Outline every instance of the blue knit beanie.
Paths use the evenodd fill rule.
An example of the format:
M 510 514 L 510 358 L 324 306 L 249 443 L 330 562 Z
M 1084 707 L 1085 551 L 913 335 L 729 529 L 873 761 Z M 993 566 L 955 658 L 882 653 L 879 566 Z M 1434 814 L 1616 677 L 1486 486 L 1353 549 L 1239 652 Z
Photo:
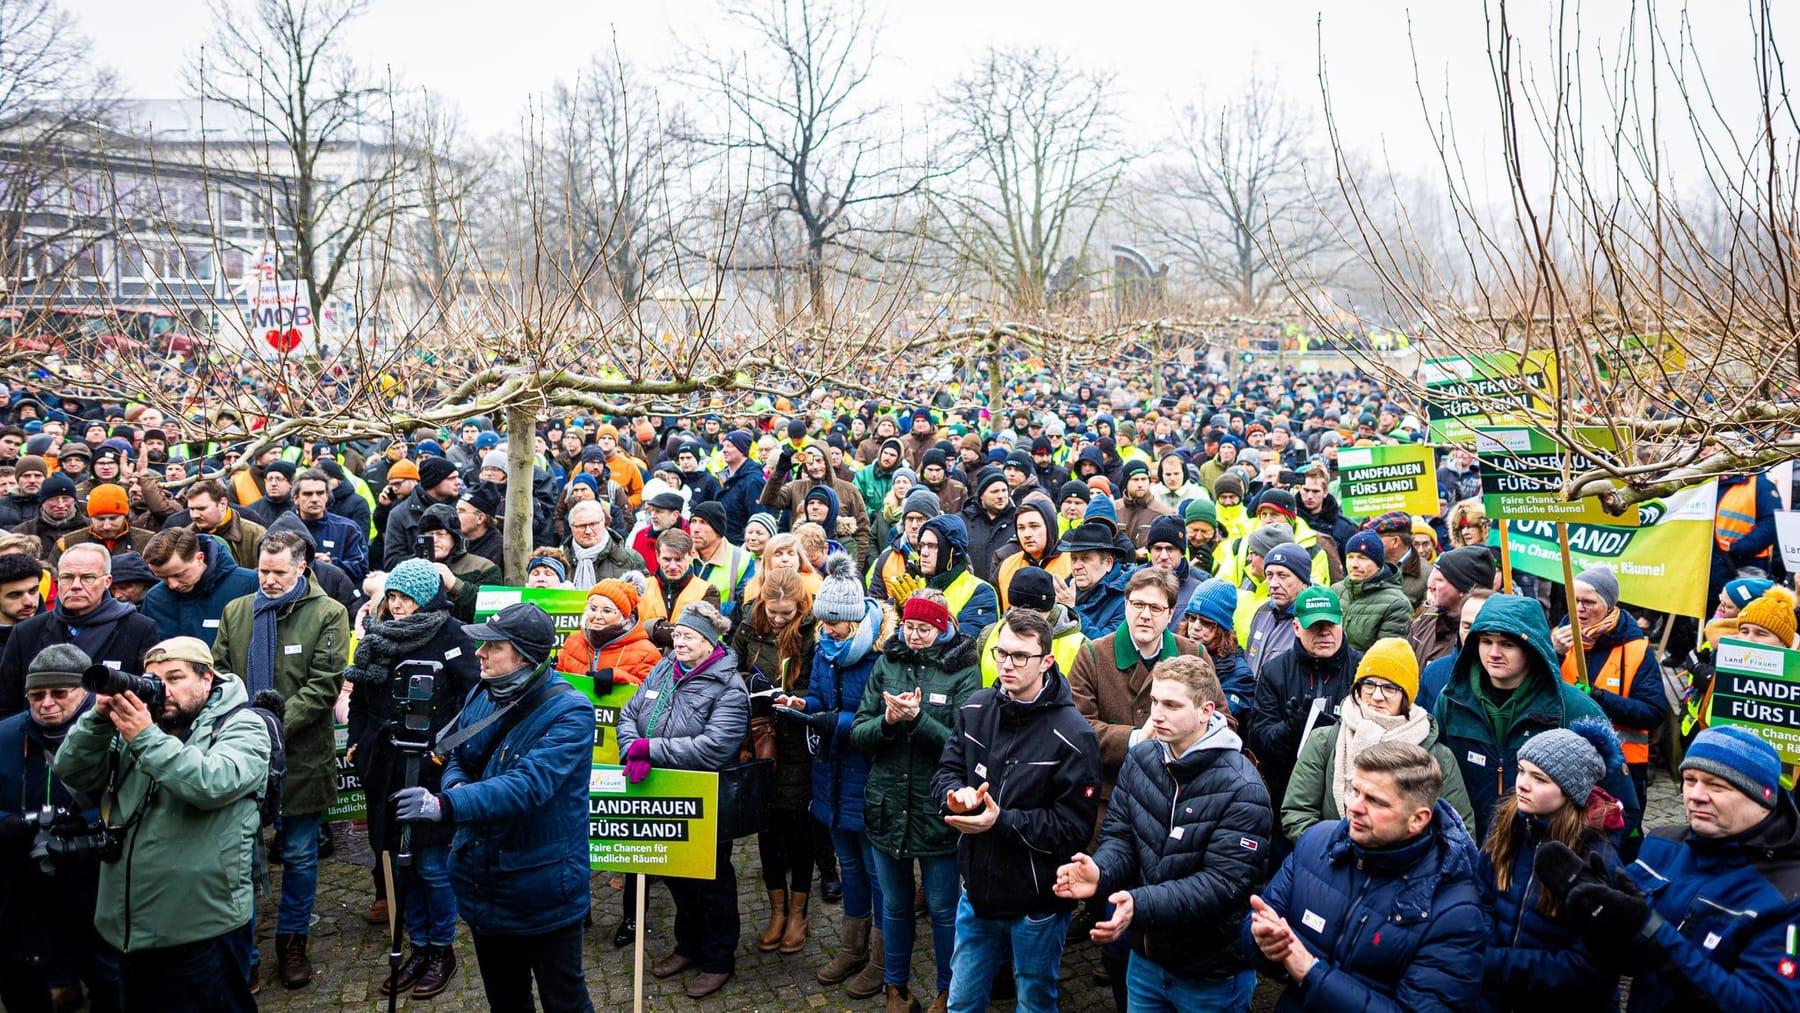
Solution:
M 1774 747 L 1753 732 L 1737 726 L 1723 725 L 1709 728 L 1699 733 L 1686 752 L 1680 770 L 1697 769 L 1719 777 L 1750 798 L 1767 808 L 1773 808 L 1780 790 L 1780 758 Z
M 384 592 L 396 591 L 411 599 L 421 606 L 428 604 L 442 587 L 441 577 L 433 564 L 422 559 L 412 558 L 403 561 L 387 575 L 383 588 Z
M 1202 582 L 1190 599 L 1185 612 L 1211 621 L 1226 630 L 1231 630 L 1238 601 L 1238 589 L 1229 581 L 1215 577 Z

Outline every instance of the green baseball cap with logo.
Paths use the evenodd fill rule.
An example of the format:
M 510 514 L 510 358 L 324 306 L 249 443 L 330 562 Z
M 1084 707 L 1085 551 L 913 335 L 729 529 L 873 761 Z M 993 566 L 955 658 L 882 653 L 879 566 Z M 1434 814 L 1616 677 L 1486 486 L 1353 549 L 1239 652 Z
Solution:
M 1302 628 L 1309 628 L 1323 622 L 1341 624 L 1344 616 L 1342 606 L 1337 595 L 1328 588 L 1314 585 L 1302 590 L 1294 599 L 1294 616 Z

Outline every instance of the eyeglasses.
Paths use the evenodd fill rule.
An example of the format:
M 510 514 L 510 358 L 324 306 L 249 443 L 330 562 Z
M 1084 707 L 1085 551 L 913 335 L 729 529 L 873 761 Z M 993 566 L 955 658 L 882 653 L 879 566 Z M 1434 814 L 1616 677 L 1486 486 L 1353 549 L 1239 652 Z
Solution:
M 901 624 L 901 631 L 907 635 L 922 636 L 935 636 L 939 632 L 936 627 L 924 622 L 907 621 Z
M 97 585 L 105 579 L 103 574 L 74 574 L 60 573 L 55 576 L 58 584 L 78 584 L 88 586 Z
M 74 695 L 84 691 L 73 687 L 63 687 L 50 689 L 36 689 L 27 691 L 25 695 L 28 702 L 33 703 L 40 703 L 47 699 L 53 699 L 59 702 L 65 701 Z
M 1170 606 L 1162 604 L 1138 600 L 1128 600 L 1126 604 L 1128 609 L 1143 614 L 1147 614 L 1152 616 L 1165 614 L 1170 611 Z
M 1032 653 L 1007 651 L 996 646 L 991 648 L 990 652 L 996 663 L 1002 667 L 1023 667 L 1030 662 L 1043 657 L 1043 653 Z
M 571 530 L 577 530 L 584 531 L 597 529 L 604 526 L 604 522 L 591 522 L 571 524 Z
M 1404 695 L 1404 691 L 1398 686 L 1373 679 L 1365 679 L 1359 685 L 1359 690 L 1364 697 L 1373 697 L 1386 698 Z

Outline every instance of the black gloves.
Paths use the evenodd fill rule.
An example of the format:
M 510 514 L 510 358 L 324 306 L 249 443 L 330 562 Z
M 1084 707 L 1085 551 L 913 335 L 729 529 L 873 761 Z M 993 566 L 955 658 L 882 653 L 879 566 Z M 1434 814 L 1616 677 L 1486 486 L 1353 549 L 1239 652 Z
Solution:
M 614 669 L 609 666 L 591 672 L 595 695 L 607 693 L 614 685 Z
M 21 855 L 27 852 L 35 834 L 34 828 L 27 823 L 23 813 L 12 813 L 0 819 L 0 854 L 11 855 Z
M 837 721 L 837 711 L 831 710 L 810 713 L 786 707 L 776 707 L 775 712 L 777 716 L 804 724 L 823 736 L 830 736 L 835 729 Z
M 1547 842 L 1539 848 L 1532 865 L 1544 888 L 1562 903 L 1563 916 L 1587 943 L 1591 955 L 1598 965 L 1613 970 L 1629 967 L 1637 954 L 1637 937 L 1651 917 L 1650 905 L 1630 881 L 1621 875 L 1615 883 L 1599 854 L 1590 854 L 1585 862 L 1569 848 L 1558 842 Z
M 1586 860 L 1562 843 L 1551 840 L 1540 846 L 1534 858 L 1533 867 L 1545 890 L 1560 901 L 1564 901 L 1576 886 L 1586 884 L 1611 887 L 1612 879 L 1599 854 L 1590 854 Z

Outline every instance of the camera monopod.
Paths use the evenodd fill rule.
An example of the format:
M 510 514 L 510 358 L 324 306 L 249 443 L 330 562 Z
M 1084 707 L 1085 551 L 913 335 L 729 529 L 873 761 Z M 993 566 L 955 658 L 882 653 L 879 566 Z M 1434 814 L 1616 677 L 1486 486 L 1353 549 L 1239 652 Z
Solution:
M 389 722 L 388 729 L 391 744 L 402 761 L 403 779 L 400 790 L 419 786 L 422 764 L 432 749 L 433 704 L 438 680 L 443 666 L 441 662 L 428 660 L 409 660 L 397 665 L 392 683 L 393 701 L 400 720 Z M 398 851 L 382 851 L 383 874 L 389 899 L 389 958 L 391 986 L 388 990 L 388 1011 L 396 1011 L 402 955 L 401 928 L 409 869 L 412 864 L 412 823 L 401 823 Z M 402 871 L 397 881 L 394 870 L 397 865 Z

